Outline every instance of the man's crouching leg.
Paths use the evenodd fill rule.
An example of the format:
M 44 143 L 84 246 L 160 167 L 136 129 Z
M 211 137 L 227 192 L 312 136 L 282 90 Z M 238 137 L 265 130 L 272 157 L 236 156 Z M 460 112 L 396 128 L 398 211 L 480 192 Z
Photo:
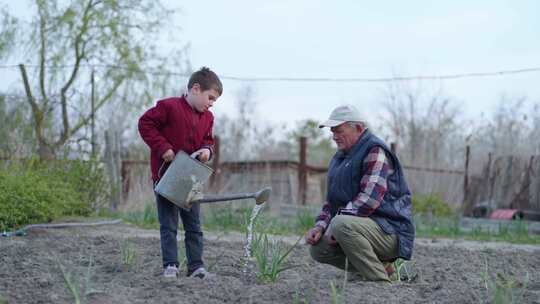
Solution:
M 368 218 L 345 215 L 338 215 L 332 219 L 329 228 L 340 246 L 342 251 L 349 259 L 349 264 L 353 266 L 361 276 L 370 281 L 390 281 L 382 261 L 394 260 L 397 255 L 397 236 L 386 234 L 374 221 Z
M 331 265 L 337 267 L 341 269 L 345 269 L 345 263 L 346 258 L 345 254 L 338 245 L 330 245 L 327 241 L 327 239 L 323 236 L 317 244 L 310 246 L 310 254 L 313 259 L 318 262 Z M 352 266 L 349 261 L 348 267 L 348 271 L 353 271 Z

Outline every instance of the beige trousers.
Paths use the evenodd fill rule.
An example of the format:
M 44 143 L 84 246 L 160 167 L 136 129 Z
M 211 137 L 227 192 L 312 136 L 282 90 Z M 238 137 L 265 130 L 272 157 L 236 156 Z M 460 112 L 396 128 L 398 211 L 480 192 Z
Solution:
M 384 263 L 392 261 L 396 259 L 398 255 L 397 236 L 387 234 L 370 218 L 345 215 L 337 215 L 332 220 L 326 233 L 331 233 L 337 241 L 338 245 L 330 245 L 324 235 L 319 242 L 310 248 L 310 253 L 313 259 L 321 263 L 329 264 L 345 270 L 345 260 L 348 259 L 348 270 L 359 274 L 363 279 L 371 281 L 390 281 L 386 271 Z

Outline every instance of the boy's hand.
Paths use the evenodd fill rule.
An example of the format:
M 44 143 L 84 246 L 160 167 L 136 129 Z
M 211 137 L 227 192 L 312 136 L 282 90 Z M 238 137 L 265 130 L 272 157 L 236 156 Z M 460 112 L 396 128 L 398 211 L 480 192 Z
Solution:
M 174 159 L 175 155 L 172 149 L 168 149 L 162 156 L 162 158 L 163 158 L 165 162 L 170 162 Z
M 193 153 L 192 155 L 196 155 L 195 156 L 199 161 L 204 162 L 208 162 L 210 158 L 210 150 L 207 148 L 202 148 Z

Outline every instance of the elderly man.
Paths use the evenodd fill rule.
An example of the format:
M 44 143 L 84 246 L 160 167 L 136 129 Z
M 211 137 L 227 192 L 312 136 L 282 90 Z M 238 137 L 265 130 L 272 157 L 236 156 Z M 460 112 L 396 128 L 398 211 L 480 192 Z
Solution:
M 311 256 L 317 261 L 345 269 L 346 259 L 348 260 L 348 270 L 357 273 L 361 278 L 371 281 L 389 281 L 389 274 L 392 270 L 391 262 L 398 258 L 411 259 L 415 230 L 412 220 L 410 193 L 399 160 L 383 141 L 371 133 L 366 126 L 358 111 L 354 106 L 347 105 L 335 108 L 326 122 L 322 123 L 319 127 L 329 127 L 338 148 L 329 165 L 327 194 L 325 202 L 313 228 L 305 236 L 306 243 L 311 245 L 310 250 Z

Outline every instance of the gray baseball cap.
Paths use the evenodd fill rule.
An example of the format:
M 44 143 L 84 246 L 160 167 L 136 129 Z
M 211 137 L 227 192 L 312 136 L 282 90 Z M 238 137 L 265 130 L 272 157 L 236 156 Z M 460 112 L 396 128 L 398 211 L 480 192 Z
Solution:
M 334 109 L 327 120 L 319 125 L 319 128 L 328 127 L 334 127 L 342 124 L 346 122 L 361 122 L 363 121 L 357 108 L 351 105 L 343 105 Z

